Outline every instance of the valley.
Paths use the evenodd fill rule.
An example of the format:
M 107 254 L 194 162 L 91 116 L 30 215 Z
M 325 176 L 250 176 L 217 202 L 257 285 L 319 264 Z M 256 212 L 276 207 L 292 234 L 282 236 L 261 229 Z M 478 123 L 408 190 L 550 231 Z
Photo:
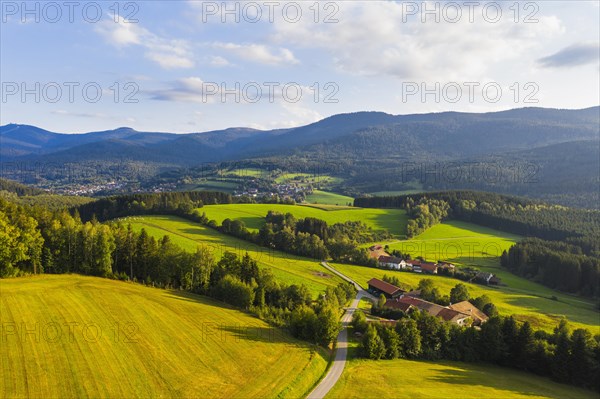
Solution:
M 600 399 L 600 18 L 598 1 L 414 2 L 397 0 L 319 1 L 16 1 L 1 1 L 0 41 L 0 399 Z

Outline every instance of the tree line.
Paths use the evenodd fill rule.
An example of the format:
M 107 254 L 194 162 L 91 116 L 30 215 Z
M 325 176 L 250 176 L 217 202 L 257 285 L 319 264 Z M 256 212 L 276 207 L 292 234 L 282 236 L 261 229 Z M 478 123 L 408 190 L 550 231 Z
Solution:
M 356 198 L 354 203 L 356 207 L 379 208 L 400 208 L 407 209 L 407 205 L 412 202 L 417 203 L 424 198 L 431 200 L 439 200 L 447 202 L 449 206 L 448 217 L 485 226 L 520 235 L 537 237 L 548 240 L 563 240 L 574 237 L 600 237 L 600 211 L 571 208 L 555 205 L 550 205 L 537 201 L 521 198 L 485 192 L 465 191 L 446 191 L 398 196 Z M 596 244 L 595 249 L 598 250 L 600 244 Z
M 418 201 L 408 200 L 405 205 L 409 219 L 407 223 L 407 236 L 410 238 L 415 236 L 423 232 L 434 225 L 438 224 L 448 216 L 449 204 L 443 200 L 420 198 Z
M 324 221 L 317 218 L 308 217 L 297 220 L 293 215 L 270 211 L 266 216 L 266 222 L 257 233 L 248 230 L 243 221 L 226 219 L 220 225 L 214 220 L 209 220 L 200 209 L 206 204 L 226 204 L 243 201 L 243 198 L 235 198 L 226 193 L 201 191 L 203 192 L 176 192 L 126 195 L 111 197 L 84 204 L 75 208 L 83 220 L 88 221 L 96 218 L 102 221 L 131 215 L 152 214 L 167 214 L 180 216 L 218 230 L 222 232 L 254 243 L 258 245 L 320 260 L 331 257 L 335 261 L 376 267 L 376 262 L 369 258 L 367 250 L 358 247 L 361 243 L 377 241 L 391 237 L 386 233 L 375 232 L 361 221 L 350 221 L 329 225 Z
M 587 329 L 577 329 L 571 332 L 566 321 L 562 320 L 552 334 L 540 330 L 534 331 L 528 321 L 519 325 L 513 316 L 507 317 L 493 316 L 478 329 L 474 327 L 463 327 L 445 322 L 424 312 L 415 312 L 392 325 L 377 323 L 368 323 L 363 312 L 355 312 L 352 322 L 353 329 L 363 334 L 359 347 L 359 354 L 363 357 L 371 359 L 393 359 L 398 358 L 436 360 L 442 359 L 469 362 L 484 362 L 523 370 L 550 377 L 556 381 L 599 391 L 600 381 L 597 377 L 600 370 L 600 335 L 593 336 Z
M 264 247 L 275 249 L 285 252 L 320 260 L 331 258 L 335 261 L 376 267 L 376 261 L 370 258 L 366 249 L 358 247 L 361 243 L 377 241 L 389 237 L 388 233 L 374 232 L 370 227 L 359 221 L 349 221 L 328 225 L 326 221 L 311 217 L 296 219 L 293 214 L 274 211 L 268 211 L 265 220 L 265 224 L 256 232 L 248 230 L 244 222 L 240 220 L 225 219 L 219 226 L 216 221 L 208 219 L 205 213 L 197 209 L 183 217 L 218 230 L 223 233 L 237 237 Z
M 172 242 L 168 235 L 156 240 L 144 230 L 134 231 L 131 226 L 119 222 L 101 223 L 94 219 L 84 223 L 77 213 L 72 214 L 65 210 L 52 211 L 42 207 L 23 207 L 0 198 L 0 277 L 15 277 L 27 274 L 54 273 L 76 273 L 137 282 L 159 287 L 180 289 L 212 297 L 253 313 L 274 325 L 287 328 L 296 337 L 326 346 L 335 339 L 340 327 L 339 319 L 340 309 L 354 294 L 354 289 L 350 284 L 342 283 L 336 287 L 331 287 L 315 301 L 305 285 L 287 285 L 276 280 L 270 269 L 259 269 L 257 262 L 247 254 L 240 258 L 235 253 L 227 252 L 217 261 L 208 247 L 199 246 L 195 252 L 187 252 Z
M 36 195 L 45 194 L 45 191 L 37 188 L 25 185 L 8 179 L 0 178 L 0 191 L 5 191 L 10 193 L 14 193 L 19 196 L 32 196 Z
M 78 212 L 83 221 L 88 221 L 95 217 L 100 221 L 104 221 L 132 215 L 151 214 L 157 213 L 184 216 L 191 213 L 195 208 L 199 208 L 206 204 L 229 204 L 234 202 L 234 197 L 227 193 L 212 191 L 193 191 L 191 192 L 179 192 L 149 193 L 125 195 L 102 198 L 86 204 L 81 205 L 75 208 Z
M 581 247 L 565 242 L 559 242 L 547 241 L 534 238 L 529 238 L 515 244 L 508 251 L 503 251 L 501 258 L 501 265 L 516 274 L 543 284 L 549 287 L 563 291 L 591 297 L 600 297 L 600 258 L 586 255 Z

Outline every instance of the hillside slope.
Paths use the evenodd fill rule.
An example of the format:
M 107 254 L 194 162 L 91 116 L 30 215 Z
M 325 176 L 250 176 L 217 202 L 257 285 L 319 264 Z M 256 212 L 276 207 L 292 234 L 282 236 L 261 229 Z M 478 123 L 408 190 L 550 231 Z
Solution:
M 3 372 L 0 376 L 0 397 L 302 397 L 319 378 L 327 364 L 323 356 L 305 344 L 253 317 L 206 298 L 176 291 L 168 291 L 98 278 L 69 275 L 47 275 L 0 281 L 0 311 L 3 330 L 0 358 Z

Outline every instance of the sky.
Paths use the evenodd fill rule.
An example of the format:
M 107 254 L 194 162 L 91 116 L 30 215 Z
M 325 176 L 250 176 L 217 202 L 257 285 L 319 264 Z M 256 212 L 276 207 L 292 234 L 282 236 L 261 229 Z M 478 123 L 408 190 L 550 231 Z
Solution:
M 69 133 L 106 130 L 126 126 L 142 131 L 187 133 L 243 126 L 261 129 L 286 128 L 308 124 L 335 114 L 362 111 L 381 111 L 396 115 L 445 111 L 484 112 L 523 107 L 582 108 L 600 105 L 600 9 L 598 1 L 416 2 L 305 1 L 301 2 L 259 1 L 255 2 L 193 1 L 59 1 L 29 2 L 1 0 L 0 36 L 1 124 L 15 123 L 35 125 L 51 131 Z

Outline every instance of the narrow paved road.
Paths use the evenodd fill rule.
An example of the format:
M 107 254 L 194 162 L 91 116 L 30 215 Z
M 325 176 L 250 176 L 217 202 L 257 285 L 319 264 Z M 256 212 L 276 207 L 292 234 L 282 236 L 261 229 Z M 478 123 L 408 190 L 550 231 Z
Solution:
M 340 378 L 344 369 L 346 361 L 348 349 L 348 344 L 347 327 L 351 322 L 353 314 L 357 309 L 359 305 L 360 299 L 364 296 L 370 298 L 374 297 L 366 291 L 358 284 L 346 276 L 340 273 L 325 262 L 322 262 L 322 265 L 332 272 L 354 285 L 358 290 L 357 296 L 352 302 L 349 308 L 347 308 L 341 320 L 342 324 L 342 330 L 339 334 L 337 340 L 337 349 L 335 357 L 331 367 L 326 375 L 311 393 L 306 397 L 309 399 L 319 399 L 324 398 L 326 394 L 330 391 Z

